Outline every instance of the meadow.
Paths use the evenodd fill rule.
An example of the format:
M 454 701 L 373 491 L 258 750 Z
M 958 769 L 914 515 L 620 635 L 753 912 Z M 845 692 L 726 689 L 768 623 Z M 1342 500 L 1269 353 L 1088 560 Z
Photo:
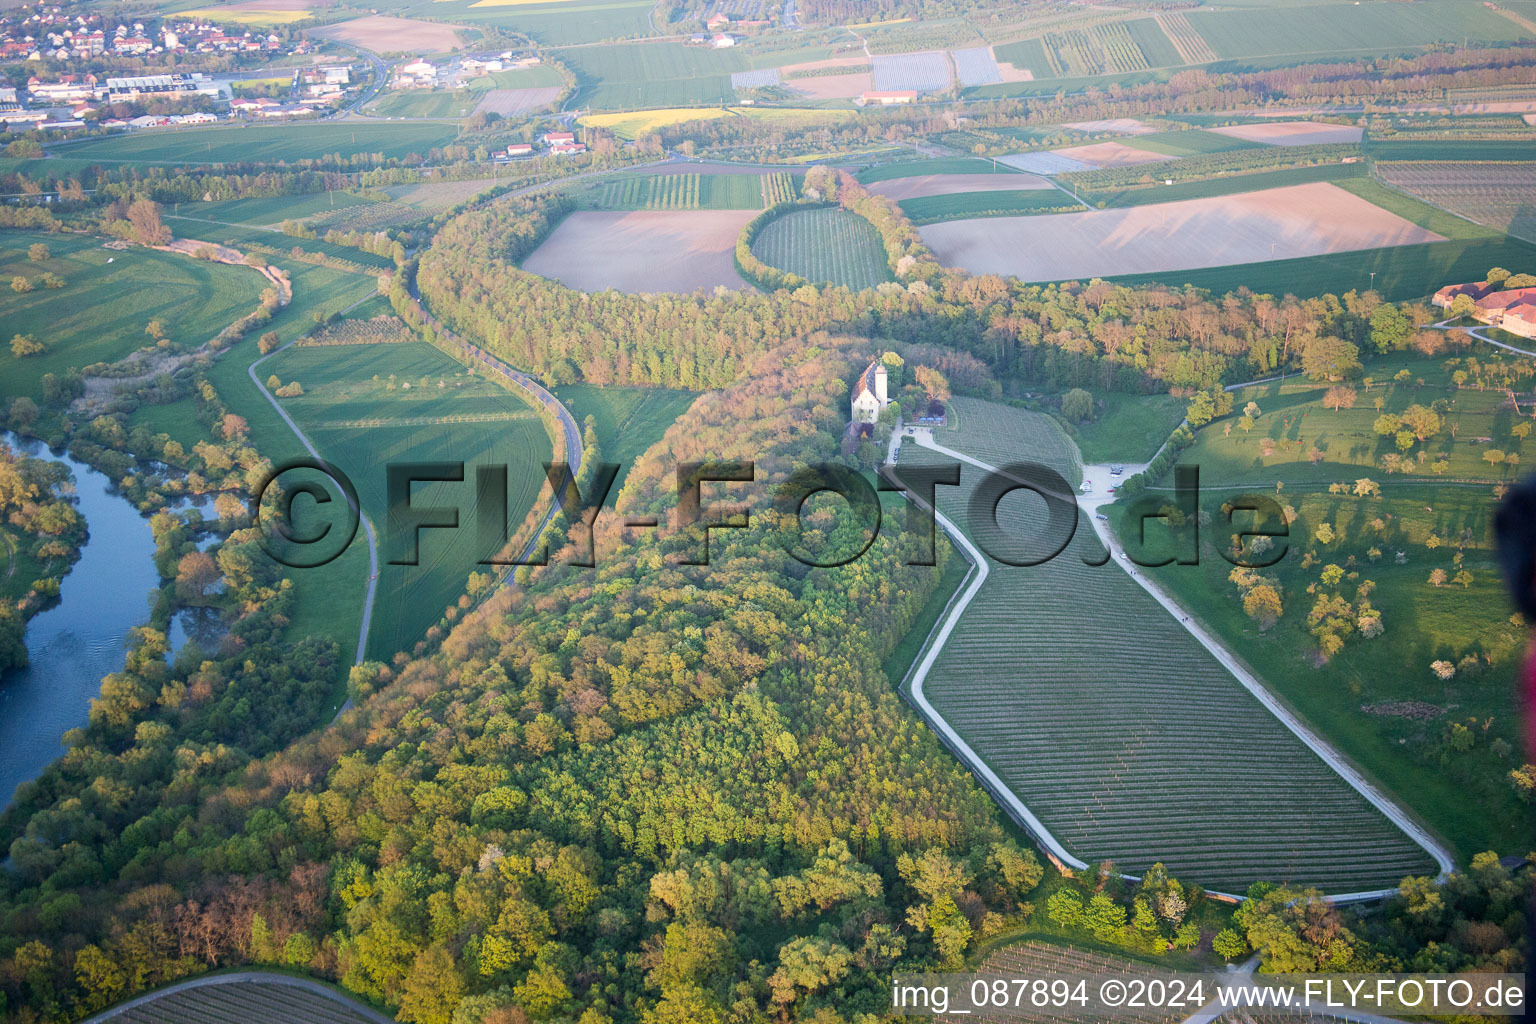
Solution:
M 65 158 L 170 165 L 244 162 L 253 159 L 276 164 L 340 155 L 379 154 L 386 158 L 403 158 L 412 153 L 426 157 L 431 149 L 451 142 L 459 133 L 456 125 L 350 121 L 344 122 L 318 122 L 305 124 L 218 126 L 140 131 L 59 144 L 49 151 Z
M 1505 778 L 1520 744 L 1516 684 L 1525 631 L 1512 623 L 1490 531 L 1493 485 L 1454 482 L 1469 479 L 1499 480 L 1511 470 L 1491 467 L 1480 456 L 1491 447 L 1532 456 L 1533 444 L 1510 434 L 1517 421 L 1502 392 L 1454 388 L 1444 361 L 1393 355 L 1366 365 L 1374 386 L 1362 389 L 1354 409 L 1333 410 L 1323 405 L 1324 386 L 1300 379 L 1248 388 L 1234 396 L 1238 413 L 1251 400 L 1261 409 L 1250 432 L 1223 418 L 1203 428 L 1179 462 L 1197 467 L 1208 507 L 1248 486 L 1294 509 L 1285 559 L 1261 573 L 1277 585 L 1284 613 L 1267 629 L 1245 614 L 1238 589 L 1227 577 L 1232 568 L 1218 553 L 1231 532 L 1221 521 L 1203 534 L 1201 565 L 1168 568 L 1159 577 L 1189 609 L 1220 634 L 1282 697 L 1453 844 L 1462 858 L 1484 849 L 1522 850 L 1528 817 Z M 1385 632 L 1370 640 L 1352 630 L 1338 653 L 1323 661 L 1307 620 L 1322 567 L 1333 562 L 1351 573 L 1341 587 L 1347 601 L 1363 579 L 1376 584 L 1368 600 L 1379 612 Z M 1429 456 L 1424 464 L 1411 451 L 1405 473 L 1388 474 L 1377 466 L 1386 449 L 1371 428 L 1379 398 L 1386 413 L 1441 400 L 1450 404 L 1442 431 L 1420 446 Z M 1467 749 L 1448 745 L 1456 725 L 1469 725 Z M 1453 677 L 1442 681 L 1429 666 L 1440 659 L 1457 667 Z M 1375 481 L 1379 496 L 1354 496 L 1356 480 Z M 1429 471 L 1443 452 L 1448 468 L 1442 475 Z M 1325 454 L 1315 465 L 1307 454 L 1314 446 Z M 1446 574 L 1442 585 L 1430 581 L 1436 569 Z
M 992 561 L 990 575 L 955 627 L 924 683 L 927 699 L 1060 841 L 1088 863 L 1108 858 L 1132 874 L 1160 860 L 1179 878 L 1236 894 L 1260 878 L 1318 885 L 1333 893 L 1395 885 L 1404 874 L 1431 871 L 1433 862 L 1289 732 L 1119 566 L 1084 564 L 1105 556 L 1092 530 L 1082 523 L 1061 555 L 1036 566 L 1014 567 Z M 1079 475 L 1076 452 L 1054 419 L 962 397 L 954 401 L 959 428 L 936 430 L 937 441 L 995 466 L 1025 458 L 1057 469 L 1073 487 Z M 1038 558 L 1050 552 L 1038 531 L 1039 499 L 1015 496 L 998 506 L 999 524 Z M 939 488 L 940 510 L 961 524 L 979 473 L 966 464 L 959 488 Z M 901 463 L 932 464 L 949 460 L 940 454 L 906 445 Z
M 676 389 L 581 385 L 573 384 L 558 388 L 557 396 L 583 429 L 587 415 L 595 420 L 602 462 L 619 463 L 620 469 L 609 494 L 607 506 L 613 508 L 629 472 L 636 460 L 662 437 L 667 429 L 688 409 L 698 394 Z
M 1012 169 L 994 164 L 991 160 L 963 157 L 949 157 L 921 160 L 900 160 L 877 164 L 861 169 L 855 176 L 860 183 L 867 184 L 908 177 L 953 174 L 969 175 L 974 174 L 1015 174 Z
M 199 261 L 182 255 L 135 247 L 120 251 L 103 249 L 101 237 L 9 231 L 0 233 L 0 274 L 8 284 L 0 293 L 0 318 L 5 330 L 0 356 L 6 370 L 0 376 L 0 395 L 6 400 L 19 395 L 38 396 L 42 375 L 100 362 L 115 362 L 154 342 L 144 331 L 151 320 L 159 320 L 174 346 L 195 349 L 234 321 L 255 311 L 268 282 L 253 270 Z M 29 335 L 48 346 L 42 354 L 18 358 L 10 352 L 9 341 L 14 334 Z M 35 264 L 27 257 L 30 244 L 46 244 L 51 258 Z M 8 283 L 20 275 L 35 285 L 26 293 L 16 293 Z M 47 289 L 40 279 L 47 272 L 65 280 L 64 288 Z
M 364 270 L 390 269 L 393 265 L 389 259 L 349 246 L 317 239 L 294 237 L 270 228 L 251 225 L 230 224 L 193 215 L 167 213 L 162 219 L 178 238 L 190 238 L 227 245 L 241 250 L 263 247 L 289 254 L 294 248 L 359 265 Z
M 1074 425 L 1069 431 L 1085 463 L 1126 462 L 1147 462 L 1185 415 L 1185 402 L 1170 395 L 1129 396 L 1115 391 L 1094 395 L 1097 404 L 1102 406 L 1091 421 Z
M 883 247 L 874 226 L 855 214 L 835 209 L 814 209 L 792 212 L 770 222 L 759 232 L 752 245 L 753 253 L 770 265 L 800 275 L 813 282 L 839 284 L 856 290 L 871 287 L 892 279 Z
M 298 381 L 304 394 L 279 400 L 325 457 L 354 480 L 364 508 L 380 532 L 380 576 L 369 641 L 370 656 L 384 660 L 399 650 L 409 650 L 464 592 L 469 573 L 490 571 L 476 562 L 487 553 L 478 544 L 473 478 L 479 465 L 507 465 L 509 531 L 524 520 L 544 485 L 541 462 L 549 458 L 550 442 L 536 413 L 509 391 L 468 371 L 463 365 L 423 341 L 394 344 L 294 346 L 266 361 L 257 369 L 263 380 L 274 374 L 285 386 Z M 449 460 L 465 463 L 465 482 L 416 484 L 412 498 L 414 507 L 459 506 L 459 530 L 422 530 L 417 565 L 387 564 L 405 556 L 404 533 L 393 537 L 387 525 L 386 465 L 410 462 L 437 462 Z
M 169 213 L 231 223 L 273 226 L 290 219 L 297 220 L 341 209 L 368 205 L 372 200 L 349 191 L 336 190 L 305 195 L 288 195 L 208 202 L 194 202 L 171 204 Z

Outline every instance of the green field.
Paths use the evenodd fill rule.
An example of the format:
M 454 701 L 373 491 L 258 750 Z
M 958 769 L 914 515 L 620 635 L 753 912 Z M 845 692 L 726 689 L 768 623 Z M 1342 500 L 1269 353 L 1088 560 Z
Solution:
M 160 319 L 174 345 L 191 349 L 211 339 L 232 322 L 255 311 L 268 282 L 253 270 L 194 260 L 188 256 L 135 247 L 120 251 L 104 249 L 100 237 L 42 233 L 0 231 L 0 278 L 8 283 L 0 293 L 0 320 L 4 325 L 0 394 L 6 401 L 18 395 L 38 396 L 42 376 L 99 362 L 114 362 L 153 342 L 144 331 L 150 320 Z M 19 358 L 12 355 L 8 343 L 15 334 L 29 335 L 48 346 L 43 354 Z M 51 258 L 38 264 L 28 260 L 28 246 L 39 242 L 49 247 Z M 8 284 L 17 275 L 34 282 L 34 290 L 18 295 Z M 40 283 L 43 273 L 53 273 L 67 282 L 63 289 L 47 289 Z
M 652 30 L 648 16 L 652 6 L 643 0 L 567 0 L 549 3 L 495 5 L 477 5 L 476 0 L 440 0 L 425 6 L 431 16 L 460 23 L 479 24 L 526 34 L 541 43 L 553 46 L 599 42 L 604 40 L 640 37 L 651 34 Z M 398 13 L 398 7 L 393 11 L 381 6 L 384 13 Z
M 872 287 L 892 278 L 878 233 L 870 223 L 857 215 L 836 209 L 812 209 L 793 212 L 773 220 L 760 231 L 752 245 L 753 253 L 770 265 L 797 274 L 811 281 L 844 285 L 855 290 Z
M 1511 138 L 1479 140 L 1407 139 L 1370 139 L 1365 148 L 1374 160 L 1383 161 L 1449 160 L 1472 161 L 1536 161 L 1536 140 Z
M 1119 566 L 1085 566 L 1083 559 L 1101 557 L 1103 547 L 1082 523 L 1065 551 L 1043 564 L 1021 568 L 991 562 L 991 574 L 950 635 L 923 688 L 930 702 L 1069 849 L 1091 863 L 1106 857 L 1130 873 L 1160 860 L 1178 877 L 1227 892 L 1240 892 L 1258 878 L 1315 884 L 1335 892 L 1395 885 L 1404 874 L 1432 871 L 1432 861 L 1294 737 Z M 1077 454 L 1052 418 L 957 397 L 958 429 L 937 430 L 937 441 L 995 466 L 1027 457 L 1057 469 L 1075 487 Z M 1016 496 L 999 505 L 999 522 L 1040 557 L 1049 552 L 1038 536 L 1038 498 L 1026 503 Z M 966 465 L 959 488 L 939 488 L 940 509 L 959 524 L 979 475 Z M 948 457 L 905 445 L 900 461 L 931 465 Z
M 1084 209 L 1063 191 L 1052 188 L 1015 191 L 983 191 L 919 197 L 903 200 L 899 204 L 902 210 L 916 226 L 944 220 L 992 216 L 1008 216 L 1041 212 L 1068 212 Z
M 1073 425 L 1073 438 L 1086 464 L 1110 462 L 1144 462 L 1150 459 L 1185 415 L 1185 402 L 1167 394 L 1131 396 L 1115 392 L 1107 392 L 1093 396 L 1103 407 L 1090 422 Z
M 1302 380 L 1256 386 L 1235 395 L 1238 411 L 1251 399 L 1262 409 L 1250 433 L 1233 427 L 1230 416 L 1205 427 L 1180 462 L 1198 466 L 1208 508 L 1246 483 L 1296 509 L 1289 546 L 1298 553 L 1263 572 L 1279 583 L 1285 612 L 1267 631 L 1244 613 L 1228 565 L 1209 545 L 1224 545 L 1230 531 L 1221 526 L 1205 536 L 1209 556 L 1198 566 L 1171 567 L 1160 577 L 1310 721 L 1449 840 L 1463 858 L 1487 848 L 1509 853 L 1525 849 L 1528 819 L 1505 777 L 1512 764 L 1497 754 L 1497 739 L 1518 750 L 1520 741 L 1515 686 L 1524 633 L 1512 624 L 1491 535 L 1492 486 L 1447 482 L 1466 478 L 1498 479 L 1511 471 L 1480 460 L 1490 446 L 1532 457 L 1536 444 L 1510 435 L 1516 419 L 1499 392 L 1451 388 L 1444 361 L 1397 355 L 1367 364 L 1376 386 L 1362 390 L 1354 408 L 1335 411 L 1321 404 L 1325 386 Z M 1369 601 L 1380 613 L 1386 631 L 1372 640 L 1351 632 L 1340 652 L 1321 666 L 1307 620 L 1315 597 L 1308 593 L 1325 563 L 1336 563 L 1377 584 Z M 1424 465 L 1410 452 L 1408 473 L 1388 474 L 1374 465 L 1389 449 L 1372 429 L 1378 397 L 1388 413 L 1443 398 L 1451 404 L 1442 431 L 1419 445 L 1429 456 Z M 1447 751 L 1442 742 L 1450 723 L 1477 718 L 1476 743 L 1469 751 Z M 1493 660 L 1443 683 L 1428 667 L 1437 658 L 1456 663 L 1470 653 Z M 1379 498 L 1328 493 L 1328 484 L 1365 478 L 1380 485 Z M 1412 701 L 1433 706 L 1427 718 L 1361 710 Z M 1457 552 L 1472 578 L 1466 586 L 1454 583 Z M 1442 453 L 1449 457 L 1443 477 L 1428 470 Z M 1325 544 L 1315 534 L 1326 521 L 1337 533 Z M 1428 581 L 1432 570 L 1443 569 L 1448 580 L 1438 588 Z M 1325 454 L 1316 465 L 1306 454 L 1314 445 Z M 1427 543 L 1431 533 L 1447 543 L 1433 550 Z M 1406 383 L 1391 381 L 1404 368 L 1412 375 Z M 1316 564 L 1302 568 L 1305 552 L 1313 552 Z M 1356 581 L 1349 581 L 1342 595 L 1351 600 Z
M 1250 149 L 1267 148 L 1260 144 L 1201 130 L 1160 132 L 1134 136 L 1123 140 L 1125 144 L 1134 148 L 1178 157 Z
M 747 174 L 683 174 L 638 175 L 606 180 L 597 185 L 584 188 L 575 195 L 582 208 L 608 210 L 762 209 L 766 206 L 763 176 Z
M 588 415 L 595 419 L 602 461 L 620 464 L 620 470 L 609 493 L 608 506 L 613 507 L 634 462 L 662 437 L 665 432 L 692 403 L 696 396 L 694 392 L 670 389 L 580 385 L 573 384 L 558 388 L 557 396 L 570 412 L 578 424 L 583 426 Z
M 557 87 L 563 85 L 563 80 L 555 67 L 547 64 L 493 73 L 470 79 L 466 84 L 466 88 L 475 92 L 487 91 L 493 89 L 523 89 Z
M 859 171 L 856 177 L 859 182 L 866 184 L 908 177 L 942 174 L 981 174 L 985 173 L 1014 174 L 1020 173 L 1006 166 L 985 159 L 958 157 L 921 160 L 906 160 L 877 164 Z
M 167 212 L 190 217 L 196 217 L 225 222 L 258 225 L 276 225 L 287 219 L 301 219 L 335 210 L 366 205 L 372 201 L 344 189 L 305 195 L 290 195 L 210 202 L 189 202 L 173 204 Z
M 993 47 L 996 60 L 1030 70 L 1036 79 L 1044 79 L 1054 77 L 1054 72 L 1042 38 L 1032 38 Z
M 370 115 L 380 117 L 418 118 L 455 118 L 464 117 L 471 113 L 480 101 L 480 97 L 466 90 L 436 89 L 432 90 L 414 90 L 386 93 L 368 105 L 366 112 Z
M 1149 66 L 1154 68 L 1176 66 L 1183 66 L 1184 62 L 1173 44 L 1156 20 L 1149 17 L 1126 22 L 1125 26 L 1132 39 L 1145 56 Z
M 49 151 L 66 158 L 137 163 L 192 164 L 241 162 L 255 160 L 278 164 L 339 154 L 343 157 L 377 153 L 386 158 L 402 158 L 413 153 L 426 157 L 431 149 L 451 142 L 459 132 L 455 125 L 347 121 L 304 124 L 203 127 L 144 131 L 60 144 Z
M 309 253 L 319 253 L 374 269 L 390 269 L 393 265 L 389 259 L 349 246 L 317 239 L 293 237 L 269 228 L 246 225 L 228 224 L 205 219 L 199 215 L 186 215 L 185 210 L 192 204 L 182 204 L 182 214 L 169 213 L 164 216 L 164 220 L 178 238 L 191 238 L 223 244 L 238 248 L 254 244 L 270 247 L 288 254 L 295 246 Z
M 700 104 L 723 104 L 735 101 L 729 74 L 747 69 L 747 60 L 737 49 L 719 50 L 707 47 L 692 47 L 671 41 L 650 43 L 627 43 L 562 51 L 561 60 L 578 75 L 579 87 L 570 104 L 601 110 L 624 110 L 648 107 L 681 107 Z
M 1421 0 L 1412 4 L 1366 3 L 1357 5 L 1350 0 L 1313 4 L 1276 4 L 1260 8 L 1189 12 L 1188 19 L 1221 59 L 1340 53 L 1382 53 L 1404 51 L 1436 43 L 1458 43 L 1463 41 L 1510 42 L 1531 36 L 1516 24 L 1479 4 L 1442 0 Z
M 354 480 L 365 510 L 380 531 L 380 577 L 369 642 L 370 655 L 385 660 L 397 650 L 410 650 L 464 590 L 469 573 L 489 571 L 476 562 L 484 554 L 477 545 L 474 480 L 477 466 L 507 464 L 509 521 L 515 526 L 528 514 L 544 482 L 540 463 L 549 457 L 549 441 L 537 413 L 500 385 L 469 373 L 464 366 L 425 342 L 373 345 L 297 346 L 281 352 L 258 367 L 263 380 L 275 374 L 285 385 L 298 380 L 305 394 L 279 401 L 327 458 Z M 412 491 L 414 506 L 453 505 L 460 507 L 460 529 L 422 531 L 418 565 L 386 565 L 404 550 L 393 545 L 387 523 L 385 467 L 393 463 L 445 461 L 464 461 L 466 478 L 462 483 L 417 484 Z

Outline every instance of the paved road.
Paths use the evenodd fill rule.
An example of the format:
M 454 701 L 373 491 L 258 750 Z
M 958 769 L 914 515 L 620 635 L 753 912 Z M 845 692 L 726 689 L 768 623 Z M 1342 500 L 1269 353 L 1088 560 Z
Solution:
M 168 995 L 189 990 L 230 984 L 255 983 L 284 986 L 302 990 L 335 1002 L 353 1014 L 378 1024 L 395 1024 L 393 1019 L 354 999 L 348 997 L 332 987 L 310 979 L 260 971 L 237 971 L 181 981 L 136 998 L 89 1018 L 82 1024 L 101 1024 L 118 1018 L 125 1013 Z
M 1090 518 L 1097 536 L 1118 564 L 1248 689 L 1250 693 L 1354 789 L 1434 858 L 1439 868 L 1441 882 L 1454 870 L 1454 855 L 1390 799 L 1381 793 L 1335 750 L 1313 732 L 1271 694 L 1246 666 L 1178 604 L 1169 594 L 1131 566 L 1128 556 L 1104 520 Z M 939 628 L 912 677 L 911 690 L 916 703 L 960 757 L 1030 833 L 1064 863 L 1076 868 L 1086 868 L 1086 863 L 1069 853 L 923 696 L 923 684 L 958 621 L 989 575 L 987 560 L 964 533 L 935 509 L 935 517 L 977 570 L 972 581 Z M 1085 467 L 1085 478 L 1093 481 L 1094 490 L 1078 495 L 1079 506 L 1093 518 L 1099 507 L 1115 500 L 1108 492 L 1109 470 L 1107 466 Z M 912 439 L 918 444 L 987 472 L 998 472 L 997 468 L 935 442 L 930 431 L 919 430 Z M 1396 893 L 1396 888 L 1337 894 L 1329 897 L 1335 903 L 1373 901 Z

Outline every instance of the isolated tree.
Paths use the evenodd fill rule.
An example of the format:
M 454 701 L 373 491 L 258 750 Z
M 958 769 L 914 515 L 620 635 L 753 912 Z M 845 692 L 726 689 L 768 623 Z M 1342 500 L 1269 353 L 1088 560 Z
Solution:
M 1283 607 L 1279 593 L 1270 584 L 1260 584 L 1252 588 L 1244 595 L 1243 606 L 1245 613 L 1258 622 L 1262 631 L 1270 628 L 1283 615 Z
M 31 262 L 43 262 L 49 259 L 51 255 L 49 247 L 45 243 L 38 242 L 30 245 L 28 249 L 28 257 Z
M 1429 574 L 1428 581 L 1433 587 L 1440 588 L 1447 582 L 1448 575 L 1444 569 L 1436 568 Z
M 1437 660 L 1432 662 L 1430 667 L 1433 674 L 1442 681 L 1447 681 L 1454 677 L 1455 673 L 1455 667 L 1451 662 L 1444 660 Z
M 261 335 L 258 341 L 258 349 L 259 353 L 265 355 L 273 351 L 278 347 L 280 339 L 276 331 L 267 331 Z
M 1465 589 L 1469 589 L 1474 580 L 1473 576 L 1469 571 L 1462 569 L 1453 577 L 1452 582 L 1462 585 Z
M 31 335 L 15 334 L 11 340 L 10 346 L 13 356 L 20 358 L 40 354 L 46 351 L 46 346 Z
M 1355 481 L 1353 489 L 1353 494 L 1358 497 L 1374 497 L 1380 495 L 1380 487 L 1378 483 L 1367 478 L 1360 478 Z
M 220 432 L 225 440 L 233 440 L 244 438 L 249 432 L 248 424 L 245 418 L 233 413 L 225 413 L 220 423 Z
M 1302 354 L 1303 371 L 1312 379 L 1322 381 L 1337 381 L 1352 378 L 1361 370 L 1358 347 L 1344 339 L 1324 335 L 1312 339 L 1304 348 Z
M 1064 394 L 1061 404 L 1061 412 L 1063 417 L 1075 423 L 1084 422 L 1092 417 L 1094 409 L 1094 399 L 1088 391 L 1075 387 Z
M 1323 403 L 1326 407 L 1338 411 L 1345 408 L 1353 408 L 1357 399 L 1357 391 L 1351 387 L 1339 385 L 1329 388 L 1324 396 Z
M 1336 534 L 1334 529 L 1331 524 L 1327 522 L 1323 522 L 1317 526 L 1314 532 L 1315 539 L 1320 543 L 1325 545 L 1332 544 L 1336 538 Z
M 139 199 L 130 204 L 127 214 L 135 239 L 145 245 L 166 245 L 171 239 L 171 232 L 161 221 L 161 209 L 158 203 L 148 199 Z
M 27 293 L 33 290 L 33 286 L 30 280 L 24 276 L 20 275 L 16 275 L 12 277 L 11 286 L 12 291 L 19 294 Z
M 1426 406 L 1415 404 L 1406 408 L 1400 416 L 1402 426 L 1411 432 L 1417 440 L 1424 441 L 1438 433 L 1442 426 L 1442 419 L 1439 413 Z

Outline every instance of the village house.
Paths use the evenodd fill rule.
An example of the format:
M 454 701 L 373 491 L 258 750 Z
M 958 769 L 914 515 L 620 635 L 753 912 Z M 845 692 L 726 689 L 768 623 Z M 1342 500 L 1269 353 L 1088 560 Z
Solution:
M 1443 287 L 1437 291 L 1432 300 L 1435 306 L 1449 310 L 1459 296 L 1466 295 L 1473 300 L 1472 317 L 1485 324 L 1496 326 L 1525 338 L 1536 338 L 1536 287 L 1501 289 L 1487 282 L 1474 282 Z
M 575 142 L 574 134 L 570 132 L 549 132 L 542 135 L 542 140 L 547 144 L 552 146 L 559 145 L 570 144 Z
M 869 364 L 861 375 L 854 389 L 851 405 L 853 423 L 872 424 L 878 421 L 880 414 L 890 403 L 887 390 L 888 384 L 888 372 L 884 363 L 878 358 Z

